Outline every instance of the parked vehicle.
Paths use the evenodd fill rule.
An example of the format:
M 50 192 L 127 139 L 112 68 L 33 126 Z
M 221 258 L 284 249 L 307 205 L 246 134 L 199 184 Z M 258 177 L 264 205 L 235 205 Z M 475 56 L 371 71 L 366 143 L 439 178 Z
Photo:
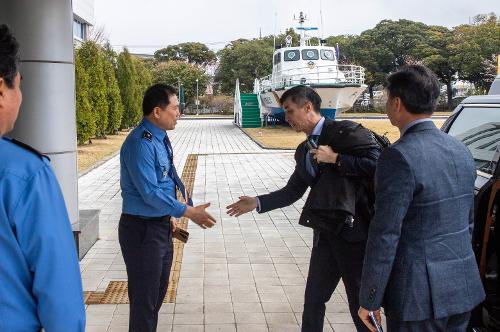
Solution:
M 462 101 L 443 125 L 442 130 L 459 139 L 469 148 L 475 160 L 477 172 L 477 178 L 475 184 L 475 205 L 473 245 L 476 258 L 487 296 L 482 305 L 474 311 L 470 325 L 473 331 L 500 331 L 500 191 L 500 168 L 499 164 L 500 150 L 500 65 L 499 74 L 492 86 L 488 95 L 468 97 Z

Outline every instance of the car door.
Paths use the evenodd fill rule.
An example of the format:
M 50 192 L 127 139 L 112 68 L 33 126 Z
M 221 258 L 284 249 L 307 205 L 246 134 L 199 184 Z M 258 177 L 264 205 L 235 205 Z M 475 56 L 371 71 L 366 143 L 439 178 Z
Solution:
M 497 210 L 500 206 L 500 168 L 498 164 L 500 153 L 500 105 L 494 104 L 461 104 L 444 124 L 441 129 L 460 140 L 469 148 L 475 160 L 477 175 L 475 186 L 475 206 L 473 244 L 474 250 L 487 296 L 483 306 L 477 310 L 472 320 L 474 326 L 486 325 L 493 330 L 500 330 L 500 241 L 500 225 L 495 231 Z M 483 309 L 487 314 L 487 320 L 483 322 Z

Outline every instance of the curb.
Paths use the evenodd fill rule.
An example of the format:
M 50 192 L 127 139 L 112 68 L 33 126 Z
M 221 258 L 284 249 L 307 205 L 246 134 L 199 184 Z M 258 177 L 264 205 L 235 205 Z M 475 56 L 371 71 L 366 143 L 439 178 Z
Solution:
M 233 126 L 234 125 L 238 128 L 249 138 L 256 144 L 260 147 L 265 150 L 269 150 L 284 151 L 295 151 L 295 149 L 279 148 L 272 148 L 264 146 L 264 145 L 256 140 L 246 132 L 242 128 L 238 126 L 233 122 Z
M 120 153 L 120 149 L 109 156 L 103 158 L 98 161 L 87 169 L 77 174 L 77 178 L 83 177 L 83 176 L 97 168 L 116 156 Z

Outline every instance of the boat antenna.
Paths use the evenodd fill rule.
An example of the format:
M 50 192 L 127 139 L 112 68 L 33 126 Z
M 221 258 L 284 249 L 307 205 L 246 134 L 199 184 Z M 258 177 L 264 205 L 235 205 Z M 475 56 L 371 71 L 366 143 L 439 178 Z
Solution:
M 318 29 L 317 27 L 305 27 L 304 24 L 307 19 L 307 16 L 302 12 L 300 12 L 299 17 L 300 18 L 296 19 L 294 14 L 294 20 L 298 21 L 300 26 L 296 28 L 296 29 L 300 31 L 300 46 L 308 46 L 310 37 L 306 35 L 305 31 L 319 30 Z
M 274 33 L 273 40 L 273 49 L 276 50 L 276 37 L 277 21 L 277 14 L 278 16 L 277 12 L 274 13 L 275 19 Z
M 321 34 L 321 39 L 324 39 L 324 27 L 323 22 L 322 5 L 322 1 L 320 0 L 320 18 Z

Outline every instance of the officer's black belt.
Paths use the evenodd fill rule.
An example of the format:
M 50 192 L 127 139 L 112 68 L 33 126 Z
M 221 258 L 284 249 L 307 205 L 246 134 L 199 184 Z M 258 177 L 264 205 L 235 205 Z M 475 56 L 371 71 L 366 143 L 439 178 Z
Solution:
M 127 221 L 138 221 L 157 222 L 166 222 L 170 221 L 171 216 L 169 215 L 157 217 L 152 217 L 136 215 L 122 213 L 122 220 Z

